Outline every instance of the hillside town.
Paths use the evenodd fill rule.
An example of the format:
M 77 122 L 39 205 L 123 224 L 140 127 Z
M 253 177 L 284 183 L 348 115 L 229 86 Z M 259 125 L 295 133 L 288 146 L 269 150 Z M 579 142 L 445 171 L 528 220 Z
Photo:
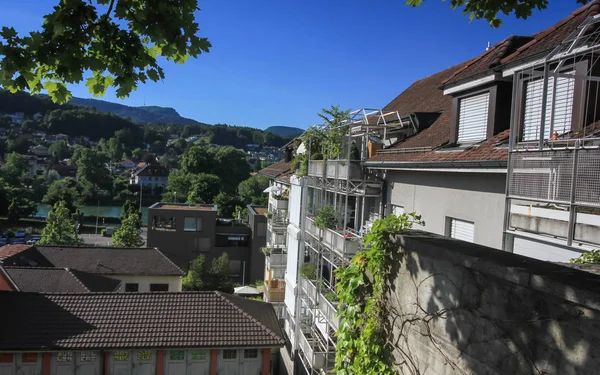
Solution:
M 410 76 L 411 82 L 376 108 L 348 108 L 335 104 L 320 110 L 318 124 L 307 124 L 300 134 L 283 126 L 265 130 L 225 125 L 144 123 L 46 97 L 1 90 L 0 141 L 0 317 L 5 322 L 0 335 L 0 375 L 103 374 L 175 375 L 476 374 L 597 374 L 600 362 L 595 350 L 600 330 L 600 45 L 600 0 L 582 5 L 550 27 L 525 35 L 509 35 L 460 63 L 425 76 Z M 12 103 L 27 100 L 27 111 Z

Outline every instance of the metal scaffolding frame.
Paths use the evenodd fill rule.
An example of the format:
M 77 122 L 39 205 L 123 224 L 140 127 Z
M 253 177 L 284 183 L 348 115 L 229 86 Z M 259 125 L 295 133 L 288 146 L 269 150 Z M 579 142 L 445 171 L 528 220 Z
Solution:
M 515 227 L 511 222 L 512 212 L 522 206 L 568 211 L 568 221 L 566 233 L 544 234 L 564 242 L 564 246 L 600 244 L 600 238 L 594 241 L 577 234 L 578 215 L 584 212 L 600 215 L 600 139 L 596 135 L 600 129 L 600 16 L 593 16 L 584 21 L 558 46 L 543 59 L 534 64 L 529 64 L 513 73 L 513 92 L 506 189 L 505 218 L 504 229 L 506 250 L 512 250 L 514 236 L 522 236 L 528 229 Z
M 364 236 L 368 231 L 369 212 L 365 212 L 366 206 L 375 207 L 376 214 L 381 215 L 383 181 L 373 173 L 364 168 L 363 163 L 368 157 L 368 142 L 371 136 L 377 136 L 385 142 L 386 138 L 400 132 L 408 135 L 418 131 L 418 121 L 415 115 L 402 116 L 397 112 L 385 112 L 381 110 L 364 108 L 349 113 L 339 126 L 333 127 L 328 122 L 316 127 L 325 132 L 343 127 L 347 132 L 344 138 L 342 155 L 336 160 L 310 160 L 311 140 L 308 146 L 308 169 L 303 186 L 303 209 L 301 219 L 302 247 L 304 253 L 299 256 L 298 268 L 303 264 L 312 263 L 317 269 L 315 280 L 308 280 L 299 274 L 298 292 L 296 298 L 295 348 L 297 348 L 300 361 L 310 375 L 323 373 L 333 369 L 335 362 L 336 333 L 339 323 L 335 302 L 329 301 L 330 293 L 335 293 L 335 283 L 333 274 L 337 268 L 348 266 L 353 255 L 362 250 Z M 334 229 L 320 229 L 313 224 L 317 208 L 331 203 L 338 214 L 338 226 Z M 360 143 L 361 160 L 350 160 L 352 141 Z

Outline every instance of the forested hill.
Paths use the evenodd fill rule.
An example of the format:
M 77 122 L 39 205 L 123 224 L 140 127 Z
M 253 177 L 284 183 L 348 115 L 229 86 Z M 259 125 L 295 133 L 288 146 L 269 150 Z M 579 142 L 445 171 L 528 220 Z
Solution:
M 282 126 L 272 126 L 267 128 L 264 130 L 284 137 L 296 137 L 300 135 L 304 132 L 304 130 L 299 128 L 294 127 Z
M 93 140 L 98 141 L 102 138 L 108 139 L 114 136 L 117 131 L 122 130 L 127 133 L 133 146 L 142 146 L 156 143 L 165 145 L 168 139 L 181 138 L 178 147 L 182 149 L 186 143 L 185 139 L 196 136 L 197 142 L 243 148 L 248 144 L 258 144 L 262 146 L 281 147 L 294 137 L 285 137 L 269 132 L 254 128 L 233 126 L 222 124 L 209 125 L 196 122 L 188 124 L 175 123 L 135 122 L 112 113 L 101 112 L 97 107 L 88 107 L 71 104 L 59 105 L 52 102 L 49 98 L 41 96 L 32 96 L 26 93 L 20 93 L 12 94 L 8 91 L 0 90 L 0 114 L 12 114 L 22 111 L 27 119 L 32 119 L 35 113 L 39 113 L 43 116 L 43 120 L 34 126 L 41 130 L 48 131 L 52 134 L 64 133 L 70 136 L 86 136 Z M 148 107 L 153 110 L 162 111 L 171 109 L 156 107 Z
M 100 112 L 111 113 L 123 118 L 130 118 L 133 122 L 144 123 L 170 123 L 186 125 L 199 125 L 206 124 L 191 119 L 180 116 L 176 110 L 168 107 L 152 106 L 134 107 L 106 101 L 94 99 L 86 99 L 73 97 L 68 103 L 88 107 L 93 107 Z

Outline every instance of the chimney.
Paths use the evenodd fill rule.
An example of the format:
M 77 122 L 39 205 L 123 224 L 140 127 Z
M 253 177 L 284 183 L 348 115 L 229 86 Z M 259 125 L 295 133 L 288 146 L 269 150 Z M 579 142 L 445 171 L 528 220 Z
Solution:
M 292 153 L 293 151 L 291 147 L 287 147 L 285 150 L 285 162 L 291 162 L 292 160 Z
M 487 43 L 486 51 L 490 50 L 491 48 L 491 43 L 489 40 Z

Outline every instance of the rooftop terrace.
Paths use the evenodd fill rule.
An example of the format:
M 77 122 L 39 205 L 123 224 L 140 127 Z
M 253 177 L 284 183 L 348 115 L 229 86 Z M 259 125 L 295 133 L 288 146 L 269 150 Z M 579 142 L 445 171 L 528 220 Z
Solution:
M 174 203 L 166 203 L 158 202 L 149 207 L 155 209 L 183 210 L 188 210 L 209 211 L 217 211 L 217 205 L 213 204 L 196 204 Z

